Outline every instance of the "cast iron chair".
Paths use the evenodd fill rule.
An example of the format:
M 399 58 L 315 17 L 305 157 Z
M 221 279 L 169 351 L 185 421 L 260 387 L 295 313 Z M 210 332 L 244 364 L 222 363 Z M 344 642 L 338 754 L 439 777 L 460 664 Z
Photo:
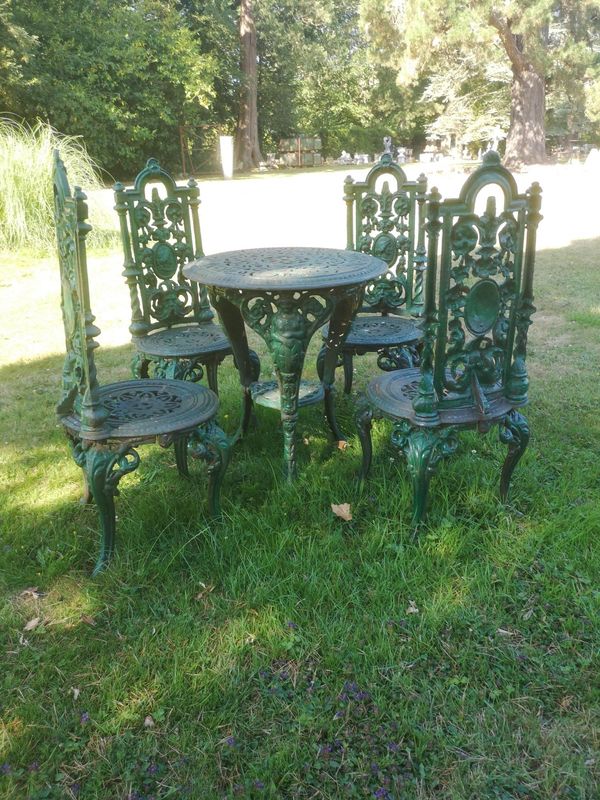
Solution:
M 165 447 L 173 443 L 178 471 L 188 477 L 187 453 L 189 441 L 194 455 L 208 462 L 209 480 L 209 507 L 212 514 L 218 515 L 220 488 L 229 457 L 229 441 L 214 421 L 219 405 L 217 396 L 209 389 L 187 381 L 159 379 L 125 381 L 99 387 L 94 360 L 95 339 L 100 334 L 90 308 L 85 239 L 91 228 L 87 221 L 86 196 L 77 186 L 72 196 L 63 162 L 55 150 L 53 176 L 55 217 L 61 280 L 63 317 L 67 351 L 62 374 L 62 396 L 57 408 L 57 413 L 70 441 L 75 462 L 83 469 L 85 482 L 84 502 L 96 501 L 100 516 L 102 540 L 94 575 L 104 568 L 113 552 L 116 528 L 114 499 L 120 479 L 138 466 L 140 459 L 135 449 L 138 445 L 157 442 Z
M 472 427 L 485 434 L 493 424 L 499 425 L 500 440 L 509 447 L 501 473 L 500 496 L 505 501 L 513 471 L 528 445 L 529 435 L 528 423 L 517 409 L 527 403 L 528 379 L 526 364 L 527 331 L 534 311 L 532 290 L 537 227 L 540 220 L 541 188 L 535 182 L 526 194 L 518 194 L 514 178 L 501 164 L 497 152 L 487 152 L 480 167 L 466 181 L 458 199 L 443 201 L 435 188 L 427 200 L 428 257 L 424 306 L 424 342 L 420 368 L 394 372 L 372 379 L 357 418 L 363 454 L 361 477 L 366 477 L 372 459 L 371 419 L 383 417 L 393 421 L 392 443 L 405 455 L 414 493 L 413 522 L 417 526 L 424 517 L 429 481 L 441 458 L 456 451 L 459 431 Z M 484 213 L 475 213 L 475 204 L 479 194 L 491 187 L 503 197 L 503 208 L 498 214 L 494 195 L 488 195 Z
M 197 182 L 191 178 L 186 186 L 178 187 L 170 174 L 161 168 L 157 160 L 151 158 L 136 178 L 132 188 L 126 189 L 122 183 L 115 183 L 114 190 L 125 260 L 123 274 L 129 288 L 132 312 L 130 330 L 137 352 L 132 365 L 134 377 L 148 378 L 150 368 L 154 377 L 201 380 L 205 367 L 210 388 L 218 394 L 217 366 L 232 352 L 229 341 L 219 325 L 213 322 L 214 313 L 210 306 L 206 288 L 188 280 L 183 273 L 183 267 L 188 261 L 203 257 L 198 209 L 200 203 Z M 251 355 L 257 379 L 261 364 L 253 351 Z
M 416 181 L 408 181 L 402 168 L 393 162 L 389 146 L 376 165 L 372 167 L 364 181 L 354 181 L 350 175 L 345 180 L 345 200 L 347 208 L 347 248 L 373 254 L 388 263 L 388 271 L 366 287 L 363 304 L 344 343 L 339 365 L 344 368 L 344 391 L 350 394 L 353 377 L 353 356 L 377 351 L 379 368 L 386 372 L 418 365 L 418 345 L 422 338 L 422 332 L 409 317 L 421 315 L 423 305 L 423 277 L 426 260 L 423 223 L 427 178 L 422 174 Z M 323 346 L 317 360 L 318 373 L 322 376 L 325 351 Z M 325 326 L 322 337 L 327 338 L 328 330 Z

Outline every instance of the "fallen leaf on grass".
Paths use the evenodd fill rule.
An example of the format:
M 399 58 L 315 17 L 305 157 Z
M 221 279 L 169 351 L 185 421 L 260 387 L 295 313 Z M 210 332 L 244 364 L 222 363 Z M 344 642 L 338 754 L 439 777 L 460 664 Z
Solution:
M 38 587 L 30 587 L 20 592 L 20 597 L 24 599 L 29 599 L 29 598 L 37 600 L 44 594 L 38 590 Z
M 333 504 L 332 502 L 331 507 L 332 512 L 338 517 L 346 521 L 351 521 L 352 517 L 350 504 L 346 503 L 340 504 Z
M 80 694 L 80 689 L 75 687 L 71 687 L 70 690 L 73 696 L 75 702 L 78 698 Z
M 209 594 L 213 591 L 215 587 L 211 584 L 207 585 L 200 581 L 201 590 L 196 594 L 194 600 L 198 601 L 202 600 L 205 596 Z
M 86 614 L 82 614 L 80 618 L 82 622 L 88 625 L 93 627 L 96 626 L 96 622 L 92 616 Z
M 409 604 L 406 610 L 407 615 L 408 614 L 417 614 L 419 613 L 419 609 L 414 600 L 409 600 Z
M 28 621 L 24 627 L 23 630 L 27 632 L 34 630 L 40 623 L 41 622 L 41 618 L 39 617 L 35 617 Z
M 151 728 L 155 727 L 155 723 L 153 718 L 151 715 L 147 715 L 144 720 L 144 728 Z
M 524 612 L 522 616 L 522 619 L 526 621 L 530 619 L 534 613 L 534 608 L 530 608 Z
M 514 635 L 514 632 L 506 629 L 500 628 L 498 628 L 496 632 L 498 635 L 502 636 L 509 637 Z

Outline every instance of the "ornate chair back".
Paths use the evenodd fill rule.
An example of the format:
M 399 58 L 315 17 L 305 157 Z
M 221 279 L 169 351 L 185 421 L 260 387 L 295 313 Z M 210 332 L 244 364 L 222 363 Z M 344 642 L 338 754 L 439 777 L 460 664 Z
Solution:
M 132 311 L 131 334 L 135 337 L 141 337 L 154 330 L 184 323 L 209 321 L 215 317 L 209 303 L 206 289 L 187 279 L 183 273 L 183 266 L 189 261 L 203 256 L 198 210 L 200 202 L 198 184 L 191 178 L 184 187 L 178 187 L 170 174 L 161 168 L 157 160 L 151 158 L 136 178 L 132 188 L 126 189 L 122 183 L 115 183 L 114 189 L 124 255 L 124 275 L 129 288 Z
M 499 155 L 493 151 L 486 153 L 482 165 L 467 179 L 458 198 L 440 202 L 440 194 L 433 188 L 427 203 L 428 258 L 424 311 L 424 341 L 419 386 L 412 403 L 420 423 L 436 425 L 439 409 L 477 408 L 483 425 L 493 397 L 503 397 L 516 407 L 527 403 L 528 380 L 526 365 L 527 332 L 534 311 L 532 290 L 537 227 L 540 220 L 541 190 L 537 182 L 524 194 L 519 194 L 513 176 L 501 165 Z M 479 198 L 485 201 L 484 211 L 479 210 Z M 501 200 L 501 208 L 497 208 L 497 195 Z
M 385 152 L 363 181 L 354 181 L 349 175 L 345 182 L 345 200 L 347 207 L 347 249 L 352 249 L 378 256 L 388 264 L 388 271 L 365 288 L 363 312 L 402 313 L 403 309 L 412 314 L 421 314 L 423 302 L 423 277 L 426 261 L 424 222 L 424 209 L 427 180 L 423 174 L 415 181 L 408 181 L 402 168 L 393 162 L 391 153 Z
M 54 153 L 53 174 L 54 208 L 61 281 L 61 303 L 65 333 L 66 353 L 62 376 L 62 395 L 57 407 L 57 414 L 62 418 L 76 417 L 79 421 L 82 437 L 91 439 L 101 437 L 103 424 L 109 414 L 99 401 L 94 352 L 98 345 L 95 339 L 100 333 L 90 308 L 85 239 L 91 228 L 87 221 L 88 212 L 85 194 L 77 187 L 72 195 L 64 165 L 56 149 Z

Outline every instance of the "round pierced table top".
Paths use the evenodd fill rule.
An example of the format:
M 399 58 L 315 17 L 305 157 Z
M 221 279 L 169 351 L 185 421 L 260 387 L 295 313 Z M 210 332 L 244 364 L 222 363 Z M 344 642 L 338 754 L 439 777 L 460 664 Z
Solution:
M 349 250 L 311 247 L 273 247 L 229 251 L 210 255 L 189 263 L 183 269 L 187 277 L 208 286 L 245 290 L 288 291 L 317 290 L 364 283 L 384 273 L 388 267 L 383 260 L 370 255 Z

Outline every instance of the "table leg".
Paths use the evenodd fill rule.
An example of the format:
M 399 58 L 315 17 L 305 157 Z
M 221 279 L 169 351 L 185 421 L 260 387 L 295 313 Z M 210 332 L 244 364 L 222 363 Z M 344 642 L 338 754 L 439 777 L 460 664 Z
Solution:
M 211 303 L 217 312 L 220 321 L 230 341 L 243 390 L 243 400 L 242 419 L 240 428 L 241 436 L 247 432 L 251 417 L 253 404 L 250 389 L 250 385 L 253 379 L 253 370 L 245 327 L 242 315 L 239 309 L 222 294 L 213 290 L 210 293 Z
M 335 371 L 339 356 L 342 352 L 342 346 L 349 332 L 354 317 L 362 301 L 363 289 L 359 287 L 352 287 L 336 303 L 330 323 L 328 336 L 325 346 L 326 350 L 324 360 L 322 384 L 324 391 L 324 407 L 327 420 L 335 440 L 344 440 L 344 436 L 340 430 L 338 425 L 335 411 L 334 394 Z
M 287 469 L 287 482 L 292 482 L 296 473 L 296 447 L 295 434 L 298 417 L 298 402 L 301 371 L 297 373 L 291 372 L 282 372 L 276 365 L 276 372 L 280 388 L 281 404 L 281 415 L 284 443 L 284 457 Z
M 311 309 L 311 301 L 309 297 L 299 299 L 290 294 L 282 294 L 276 298 L 270 298 L 271 313 L 266 315 L 261 330 L 272 356 L 279 385 L 281 402 L 281 414 L 284 442 L 284 458 L 286 462 L 288 482 L 293 481 L 296 473 L 296 453 L 295 434 L 298 417 L 298 402 L 300 383 L 307 348 L 316 324 L 308 319 L 306 309 Z M 312 310 L 316 313 L 322 312 L 322 306 L 315 301 L 316 305 Z

